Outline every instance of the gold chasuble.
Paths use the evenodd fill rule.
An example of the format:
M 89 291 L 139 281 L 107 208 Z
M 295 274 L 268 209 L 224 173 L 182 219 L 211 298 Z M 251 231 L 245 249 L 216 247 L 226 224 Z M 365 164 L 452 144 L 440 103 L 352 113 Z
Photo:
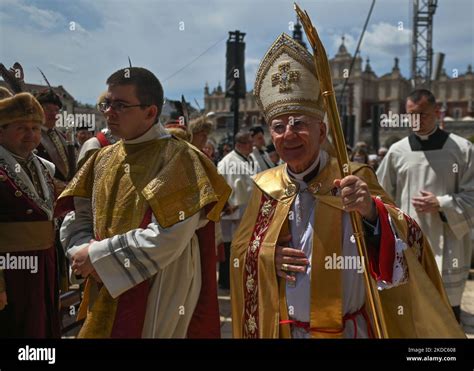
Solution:
M 61 209 L 61 202 L 67 203 L 74 197 L 90 198 L 92 203 L 95 239 L 100 240 L 124 233 L 137 228 L 146 228 L 144 221 L 153 213 L 160 227 L 167 228 L 195 214 L 203 209 L 208 220 L 217 221 L 231 191 L 210 160 L 203 154 L 185 141 L 168 136 L 135 144 L 128 144 L 121 141 L 103 148 L 94 154 L 80 169 L 59 198 L 58 205 Z M 109 337 L 112 330 L 118 299 L 111 296 L 105 287 L 99 285 L 90 277 L 87 281 L 78 319 L 87 317 L 78 337 Z
M 288 176 L 286 164 L 257 174 L 254 180 L 256 184 L 246 211 L 232 243 L 231 262 L 231 288 L 233 336 L 239 338 L 291 338 L 290 324 L 280 324 L 289 319 L 285 294 L 286 290 L 285 280 L 276 276 L 274 256 L 278 239 L 289 234 L 289 211 L 298 191 L 298 184 Z M 429 244 L 416 223 L 408 216 L 395 207 L 378 183 L 372 169 L 365 165 L 351 163 L 351 171 L 367 183 L 372 196 L 378 196 L 389 215 L 396 233 L 407 245 L 404 255 L 408 272 L 408 282 L 379 292 L 390 338 L 410 338 L 465 337 L 463 332 L 456 321 L 448 302 Z M 344 323 L 342 310 L 343 294 L 342 281 L 343 269 L 325 269 L 324 260 L 326 256 L 341 255 L 343 243 L 341 229 L 343 212 L 341 199 L 333 185 L 333 180 L 341 178 L 336 159 L 331 157 L 327 164 L 313 180 L 309 182 L 308 188 L 316 200 L 312 254 L 311 259 L 310 320 L 310 333 L 313 338 L 342 338 Z M 388 236 L 381 234 L 382 240 Z

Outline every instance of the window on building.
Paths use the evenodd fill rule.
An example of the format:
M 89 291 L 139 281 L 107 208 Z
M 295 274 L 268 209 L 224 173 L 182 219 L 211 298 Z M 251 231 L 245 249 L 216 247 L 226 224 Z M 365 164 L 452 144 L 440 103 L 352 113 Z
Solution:
M 459 107 L 455 107 L 453 110 L 453 118 L 456 119 L 461 119 L 462 115 L 462 109 Z

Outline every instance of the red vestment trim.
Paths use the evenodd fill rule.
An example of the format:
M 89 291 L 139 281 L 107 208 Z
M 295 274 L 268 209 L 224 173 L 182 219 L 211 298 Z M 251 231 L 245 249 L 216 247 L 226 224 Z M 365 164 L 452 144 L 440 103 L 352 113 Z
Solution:
M 216 267 L 217 259 L 215 249 L 215 222 L 209 221 L 204 227 L 197 230 L 196 233 L 199 241 L 199 245 L 201 265 L 201 286 L 200 295 L 187 331 L 187 338 L 220 338 L 220 319 L 217 292 L 217 286 Z
M 99 132 L 96 136 L 96 137 L 99 142 L 101 146 L 101 147 L 105 147 L 109 145 L 110 145 L 110 143 L 106 137 L 102 132 Z
M 371 275 L 377 280 L 382 280 L 388 283 L 392 283 L 393 271 L 393 266 L 395 258 L 395 238 L 389 222 L 388 212 L 384 204 L 380 199 L 373 197 L 378 211 L 379 224 L 380 228 L 380 245 L 378 249 L 369 249 L 369 266 Z

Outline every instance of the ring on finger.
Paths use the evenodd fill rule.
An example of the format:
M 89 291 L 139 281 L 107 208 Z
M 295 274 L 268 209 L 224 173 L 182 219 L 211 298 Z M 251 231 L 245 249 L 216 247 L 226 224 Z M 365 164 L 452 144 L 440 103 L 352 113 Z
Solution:
M 289 269 L 289 265 L 285 263 L 284 262 L 281 266 L 281 270 L 284 271 L 288 271 Z

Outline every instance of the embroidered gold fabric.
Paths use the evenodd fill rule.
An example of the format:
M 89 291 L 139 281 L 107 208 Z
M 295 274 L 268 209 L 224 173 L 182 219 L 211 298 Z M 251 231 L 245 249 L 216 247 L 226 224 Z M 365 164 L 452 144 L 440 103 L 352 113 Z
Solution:
M 95 152 L 81 168 L 58 199 L 58 203 L 64 202 L 67 197 L 82 197 L 91 198 L 92 205 L 95 237 L 100 240 L 138 228 L 142 222 L 146 211 L 150 207 L 160 226 L 167 228 L 191 216 L 205 207 L 208 220 L 218 221 L 222 210 L 231 192 L 230 188 L 209 159 L 185 141 L 173 137 L 153 140 L 137 144 L 125 144 L 121 141 Z M 87 317 L 80 334 L 81 337 L 109 337 L 112 327 L 118 299 L 113 299 L 103 286 L 98 293 L 97 299 L 93 304 L 89 303 L 89 295 L 95 284 L 90 278 L 88 288 L 81 311 L 82 315 L 88 306 Z

